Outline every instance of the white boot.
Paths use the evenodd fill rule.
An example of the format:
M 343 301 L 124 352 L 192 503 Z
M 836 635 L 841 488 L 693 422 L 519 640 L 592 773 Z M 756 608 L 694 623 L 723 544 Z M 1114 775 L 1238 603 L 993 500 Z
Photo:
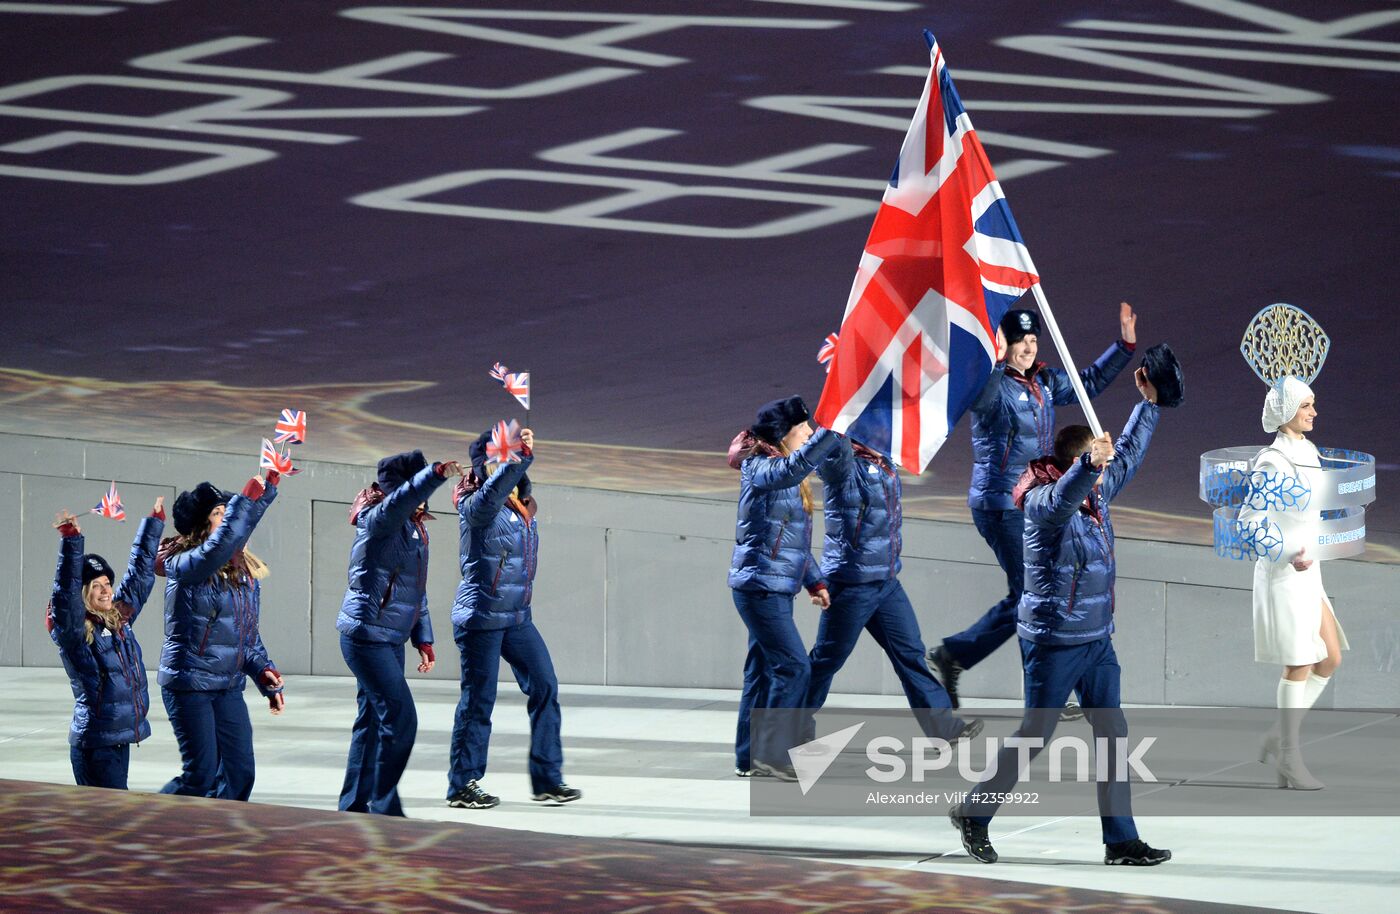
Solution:
M 1306 701 L 1307 682 L 1281 679 L 1278 687 L 1277 700 L 1280 712 L 1277 772 L 1279 787 L 1303 790 L 1321 790 L 1325 785 L 1314 777 L 1303 762 L 1300 750 L 1300 731 L 1302 719 L 1308 708 Z

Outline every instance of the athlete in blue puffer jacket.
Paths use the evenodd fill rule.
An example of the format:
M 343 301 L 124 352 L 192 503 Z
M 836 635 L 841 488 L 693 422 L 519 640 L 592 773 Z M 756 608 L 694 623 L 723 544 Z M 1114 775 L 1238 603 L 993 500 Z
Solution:
M 526 472 L 533 462 L 535 441 L 531 429 L 521 431 L 523 446 L 519 462 L 498 462 L 489 473 L 487 447 L 491 432 L 483 433 L 471 446 L 472 473 L 457 484 L 455 500 L 459 515 L 461 581 L 452 612 L 454 635 L 461 657 L 461 690 L 451 738 L 448 805 L 457 808 L 491 808 L 500 802 L 478 783 L 485 774 L 500 661 L 506 660 L 526 697 L 530 729 L 529 771 L 532 800 L 557 804 L 581 799 L 583 792 L 564 783 L 558 683 L 547 646 L 532 620 L 532 599 L 539 544 L 536 504 Z
M 1018 635 L 1036 644 L 1073 645 L 1109 637 L 1113 631 L 1115 567 L 1113 549 L 1115 539 L 1108 504 L 1137 473 L 1161 412 L 1154 402 L 1145 401 L 1136 407 L 1115 446 L 1116 457 L 1100 475 L 1089 463 L 1087 450 L 1066 469 L 1051 458 L 1031 462 L 1015 494 L 1025 513 L 1026 588 L 1018 607 Z M 1083 426 L 1069 426 L 1064 434 L 1082 433 Z
M 925 649 L 915 612 L 898 578 L 902 537 L 901 483 L 897 471 L 884 456 L 843 436 L 817 468 L 824 485 L 825 543 L 820 574 L 829 586 L 830 606 L 822 614 L 810 657 L 811 677 L 803 707 L 816 710 L 824 706 L 834 678 L 853 651 L 862 630 L 869 631 L 889 659 L 922 728 L 928 736 L 953 740 L 977 735 L 982 722 L 968 723 L 945 712 L 951 706 L 947 693 L 925 665 Z
M 1034 311 L 1011 310 L 1002 319 L 998 332 L 999 361 L 971 409 L 974 464 L 968 502 L 976 529 L 992 549 L 1006 577 L 1008 593 L 969 628 L 944 638 L 929 654 L 929 662 L 950 693 L 954 708 L 958 706 L 958 678 L 962 671 L 970 669 L 1011 638 L 1016 629 L 1016 608 L 1024 585 L 1023 514 L 1012 501 L 1012 490 L 1031 459 L 1050 452 L 1055 434 L 1055 407 L 1077 401 L 1067 372 L 1037 361 L 1040 322 Z M 1127 365 L 1135 348 L 1136 317 L 1128 303 L 1120 304 L 1120 338 L 1079 375 L 1088 397 L 1097 397 Z
M 1152 848 L 1140 839 L 1132 816 L 1130 786 L 1122 767 L 1128 730 L 1120 702 L 1121 669 L 1112 643 L 1115 569 L 1114 543 L 1109 504 L 1139 469 L 1158 420 L 1157 391 L 1142 368 L 1135 378 L 1145 400 L 1134 409 L 1115 448 L 1107 433 L 1095 439 L 1085 426 L 1069 426 L 1056 437 L 1053 456 L 1032 461 L 1015 490 L 1015 499 L 1025 512 L 1026 588 L 1020 602 L 1018 629 L 1023 662 L 1024 716 L 1013 736 L 1028 743 L 1003 747 L 988 775 L 949 815 L 971 856 L 990 864 L 999 858 L 988 840 L 987 825 L 1005 798 L 1010 796 L 1022 767 L 1051 742 L 1062 705 L 1073 690 L 1078 693 L 1090 720 L 1099 757 L 1098 797 L 1106 864 L 1152 866 L 1171 859 L 1170 851 Z
M 429 543 L 427 501 L 449 476 L 462 474 L 457 462 L 428 464 L 420 450 L 388 456 L 378 462 L 376 482 L 356 495 L 348 516 L 357 533 L 350 551 L 347 589 L 337 621 L 342 655 L 357 681 L 357 715 L 353 725 L 344 781 L 338 804 L 339 810 L 398 816 L 405 815 L 397 788 L 416 740 L 416 707 L 404 673 L 405 643 L 411 639 L 420 656 L 419 672 L 430 672 L 435 663 L 427 594 Z
M 749 633 L 736 737 L 736 773 L 742 776 L 760 775 L 796 780 L 786 752 L 800 740 L 802 723 L 795 715 L 770 714 L 757 739 L 750 739 L 752 709 L 801 709 L 811 677 L 810 661 L 793 619 L 793 597 L 805 584 L 814 603 L 826 609 L 830 597 L 811 552 L 812 499 L 805 480 L 837 444 L 838 436 L 824 428 L 812 433 L 807 407 L 799 396 L 767 403 L 758 412 L 754 425 L 737 435 L 729 448 L 729 465 L 741 472 L 736 539 L 728 580 L 737 609 Z
M 71 763 L 77 785 L 127 789 L 130 744 L 150 737 L 148 685 L 141 650 L 132 627 L 153 589 L 156 553 L 165 518 L 162 497 L 157 499 L 152 515 L 142 520 L 133 543 L 129 563 L 120 585 L 114 592 L 115 573 L 102 556 L 84 553 L 85 541 L 75 516 L 63 511 L 55 525 L 61 536 L 57 570 L 47 622 L 51 638 L 58 647 L 76 701 L 69 736 Z
M 163 541 L 158 555 L 157 572 L 166 576 L 165 631 L 158 681 L 182 757 L 182 772 L 163 787 L 161 792 L 247 801 L 255 776 L 251 723 L 243 694 L 247 678 L 252 678 L 275 715 L 283 709 L 282 681 L 259 636 L 260 579 L 267 576 L 267 566 L 245 548 L 262 515 L 277 495 L 278 474 L 270 471 L 265 482 L 254 476 L 239 495 L 231 495 L 206 482 L 176 498 L 172 517 L 179 536 Z

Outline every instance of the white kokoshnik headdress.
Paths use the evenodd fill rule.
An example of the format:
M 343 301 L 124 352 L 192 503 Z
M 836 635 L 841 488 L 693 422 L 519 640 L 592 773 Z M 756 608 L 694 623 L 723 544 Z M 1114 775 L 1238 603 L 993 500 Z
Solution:
M 1299 470 L 1296 476 L 1254 469 L 1258 446 L 1218 448 L 1201 456 L 1200 496 L 1214 507 L 1215 548 L 1219 555 L 1233 559 L 1283 559 L 1284 531 L 1271 519 L 1241 524 L 1239 508 L 1307 514 L 1318 522 L 1316 543 L 1308 542 L 1308 555 L 1322 559 L 1340 558 L 1364 552 L 1364 505 L 1374 500 L 1374 457 L 1365 453 L 1319 447 L 1321 469 Z M 1265 431 L 1272 433 L 1293 419 L 1302 401 L 1314 395 L 1309 385 L 1318 376 L 1330 350 L 1330 340 L 1317 321 L 1298 307 L 1276 302 L 1258 312 L 1246 327 L 1240 350 L 1248 366 L 1269 386 L 1260 420 Z

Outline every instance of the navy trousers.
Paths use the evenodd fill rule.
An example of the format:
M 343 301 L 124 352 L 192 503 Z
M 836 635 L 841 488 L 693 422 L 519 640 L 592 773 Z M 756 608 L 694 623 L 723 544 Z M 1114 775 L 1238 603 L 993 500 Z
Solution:
M 961 632 L 944 638 L 943 646 L 964 669 L 971 669 L 1016 634 L 1017 608 L 1024 586 L 1024 560 L 1023 556 L 1024 514 L 1018 510 L 988 511 L 972 509 L 971 513 L 977 530 L 992 549 L 1007 578 L 1008 594 L 989 609 L 971 626 Z
M 161 789 L 160 793 L 212 797 L 242 801 L 248 801 L 254 783 L 255 771 L 251 724 L 243 690 L 236 688 L 208 691 L 178 690 L 162 687 L 162 695 L 182 758 L 182 772 Z
M 526 695 L 530 730 L 529 772 L 533 793 L 542 793 L 563 783 L 562 768 L 561 713 L 558 701 L 558 683 L 547 646 L 532 621 L 500 629 L 473 630 L 454 624 L 454 635 L 461 657 L 461 694 L 455 714 L 451 739 L 448 797 L 465 788 L 470 781 L 482 779 L 486 770 L 500 662 L 503 658 L 509 664 L 521 691 Z
M 811 677 L 811 663 L 793 620 L 793 595 L 761 590 L 733 590 L 733 599 L 749 633 L 736 735 L 736 768 L 749 771 L 755 759 L 776 766 L 790 765 L 786 751 L 801 741 L 801 721 L 797 714 L 769 718 L 770 725 L 761 727 L 758 740 L 751 739 L 751 717 L 753 709 L 803 708 Z
M 947 692 L 929 670 L 925 660 L 925 648 L 913 608 L 900 582 L 895 577 L 882 581 L 854 584 L 834 582 L 828 586 L 832 605 L 821 614 L 816 640 L 810 653 L 811 678 L 804 703 L 805 708 L 818 709 L 824 706 L 834 678 L 854 650 L 862 630 L 868 631 L 888 657 L 912 709 L 943 709 L 945 713 L 919 714 L 920 724 L 927 736 L 954 740 L 966 723 L 945 711 L 952 706 Z
M 411 754 L 416 737 L 417 723 L 416 707 L 404 673 L 404 647 L 402 643 L 360 641 L 342 633 L 340 640 L 342 655 L 357 680 L 357 716 L 353 724 L 346 773 L 338 805 L 339 810 L 396 816 L 404 815 L 397 787 Z
M 126 790 L 128 785 L 129 753 L 129 743 L 110 746 L 81 749 L 75 746 L 70 746 L 70 759 L 76 785 Z
M 1041 738 L 1043 746 L 1050 743 L 1062 708 L 1072 689 L 1077 690 L 1087 713 L 1095 737 L 1127 738 L 1127 722 L 1120 709 L 1120 668 L 1111 638 L 1106 637 L 1089 643 L 1065 646 L 1036 644 L 1021 638 L 1026 712 L 1015 736 Z M 1127 841 L 1139 837 L 1131 813 L 1130 784 L 1117 779 L 1117 757 L 1110 747 L 1106 780 L 1096 785 L 1101 814 L 1111 809 L 1116 815 L 1100 815 L 1104 844 Z M 1018 749 L 1006 746 L 997 754 L 995 774 L 974 788 L 966 808 L 968 816 L 986 825 L 995 813 L 999 804 L 977 799 L 979 791 L 993 794 L 1010 792 L 1018 780 Z M 1030 752 L 1032 759 L 1041 750 L 1036 748 Z

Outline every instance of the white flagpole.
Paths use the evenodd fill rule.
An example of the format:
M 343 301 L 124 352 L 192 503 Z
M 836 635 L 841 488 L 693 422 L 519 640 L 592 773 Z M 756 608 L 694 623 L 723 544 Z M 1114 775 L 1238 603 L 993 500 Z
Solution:
M 1059 329 L 1040 282 L 1032 286 L 1032 291 L 1039 306 L 1041 316 L 1050 334 L 1091 430 L 1095 436 L 1103 435 L 1103 430 L 1078 373 L 1072 357 Z

